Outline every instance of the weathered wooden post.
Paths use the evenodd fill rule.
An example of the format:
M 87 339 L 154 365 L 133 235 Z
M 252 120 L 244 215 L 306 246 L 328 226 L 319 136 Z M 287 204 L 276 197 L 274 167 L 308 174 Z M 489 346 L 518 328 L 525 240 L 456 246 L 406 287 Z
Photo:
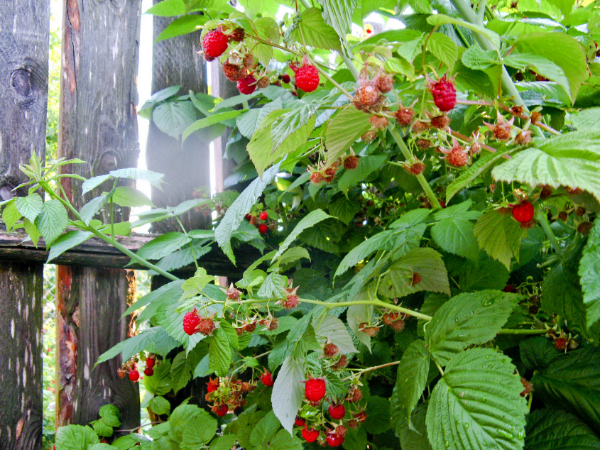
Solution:
M 65 0 L 59 134 L 59 156 L 82 159 L 88 163 L 65 167 L 65 172 L 76 173 L 86 177 L 104 174 L 117 168 L 136 167 L 139 154 L 136 115 L 137 94 L 136 81 L 141 0 L 115 0 L 108 2 L 85 2 L 81 0 Z M 57 426 L 73 423 L 85 424 L 98 418 L 98 409 L 107 402 L 116 405 L 121 411 L 122 428 L 131 428 L 139 425 L 140 416 L 138 388 L 127 379 L 120 379 L 116 371 L 122 362 L 117 357 L 94 368 L 94 364 L 100 354 L 127 337 L 127 321 L 119 319 L 125 308 L 130 285 L 126 270 L 59 266 L 57 273 L 57 359 L 59 376 L 57 398 Z M 64 188 L 77 208 L 111 186 L 102 186 L 82 198 L 80 182 L 65 178 Z M 115 222 L 128 220 L 129 210 L 116 209 Z M 106 207 L 105 216 L 110 213 Z
M 27 194 L 27 190 L 16 193 L 11 189 L 28 179 L 19 169 L 19 164 L 26 163 L 34 151 L 43 161 L 45 154 L 45 138 L 48 85 L 49 31 L 49 0 L 5 0 L 0 3 L 0 199 L 6 200 L 17 194 Z M 41 348 L 43 265 L 38 263 L 20 263 L 0 262 L 0 361 L 0 449 L 36 449 L 41 447 L 42 433 L 42 369 Z

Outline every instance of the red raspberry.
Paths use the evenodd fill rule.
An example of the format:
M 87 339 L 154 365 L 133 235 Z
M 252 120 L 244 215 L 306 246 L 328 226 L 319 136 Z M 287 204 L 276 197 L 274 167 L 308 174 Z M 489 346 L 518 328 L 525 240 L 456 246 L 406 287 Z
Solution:
M 411 108 L 404 108 L 401 105 L 396 113 L 396 118 L 399 125 L 403 126 L 407 126 L 411 124 L 413 119 L 414 113 L 413 109 Z
M 248 75 L 238 80 L 237 85 L 238 90 L 243 94 L 248 95 L 253 93 L 256 89 L 256 81 L 253 75 Z
M 354 99 L 357 104 L 362 107 L 366 107 L 371 106 L 375 104 L 379 98 L 380 92 L 374 83 L 370 82 L 362 81 L 359 87 L 356 91 L 356 94 Z
M 422 278 L 420 274 L 416 272 L 414 272 L 413 275 L 412 284 L 413 286 L 419 284 L 422 280 Z
M 201 315 L 197 328 L 199 332 L 207 336 L 213 335 L 212 334 L 215 329 L 215 325 L 213 319 L 209 317 L 202 317 Z
M 140 376 L 138 370 L 134 370 L 130 371 L 128 376 L 131 381 L 136 382 L 139 380 Z
M 260 234 L 266 234 L 268 230 L 268 226 L 265 224 L 260 224 L 258 227 Z
M 212 379 L 213 378 L 209 378 L 209 382 L 205 383 L 207 384 L 207 392 L 210 393 L 215 391 L 218 390 L 220 383 L 218 378 Z
M 326 391 L 326 385 L 324 379 L 320 378 L 309 378 L 305 383 L 305 395 L 308 400 L 312 402 L 318 402 L 322 400 L 325 395 Z
M 228 63 L 224 64 L 222 69 L 224 74 L 229 80 L 233 82 L 237 81 L 241 78 L 242 74 L 242 71 L 240 66 L 233 64 Z
M 245 217 L 246 220 L 250 221 L 252 218 L 253 217 L 249 214 L 246 214 Z
M 393 88 L 393 78 L 389 75 L 385 74 L 378 76 L 376 86 L 379 91 L 383 93 L 387 93 L 391 91 Z
M 315 66 L 308 64 L 303 64 L 296 72 L 295 82 L 298 88 L 306 92 L 312 92 L 316 90 L 319 84 L 319 74 L 317 69 Z
M 426 167 L 424 163 L 422 161 L 416 160 L 415 162 L 411 163 L 405 163 L 403 167 L 409 174 L 416 175 L 422 174 Z
M 240 291 L 234 287 L 233 283 L 231 283 L 229 288 L 227 289 L 226 293 L 227 299 L 232 300 L 239 300 L 241 293 L 241 291 Z
M 506 285 L 502 290 L 503 292 L 512 293 L 516 293 L 517 291 L 516 287 L 511 285 Z
M 198 330 L 198 326 L 200 322 L 200 317 L 195 308 L 194 310 L 185 314 L 183 320 L 183 328 L 185 332 L 189 335 L 195 334 Z
M 313 428 L 312 427 L 309 431 L 306 427 L 302 431 L 302 436 L 305 440 L 306 442 L 311 443 L 315 442 L 319 436 L 319 431 L 318 431 Z
M 205 55 L 214 58 L 221 56 L 227 49 L 228 45 L 228 38 L 221 30 L 217 29 L 209 32 L 205 35 L 202 41 L 202 45 L 204 50 Z
M 268 218 L 268 213 L 266 211 L 262 211 L 264 212 L 261 212 L 259 217 L 261 221 L 262 220 L 267 220 Z
M 512 208 L 512 214 L 514 219 L 521 223 L 526 223 L 532 220 L 535 211 L 533 205 L 528 201 L 523 201 L 518 205 L 514 205 Z
M 318 172 L 313 172 L 310 177 L 310 182 L 313 184 L 319 184 L 324 181 L 324 178 L 322 173 Z
M 152 367 L 146 367 L 144 370 L 144 375 L 148 376 L 152 376 L 154 375 L 154 371 Z
M 335 344 L 331 343 L 327 343 L 324 347 L 324 352 L 325 356 L 329 357 L 333 356 L 339 352 L 339 350 L 338 348 Z
M 445 74 L 438 82 L 430 81 L 429 87 L 433 96 L 434 102 L 441 112 L 446 112 L 452 110 L 456 104 L 456 90 L 453 84 L 453 80 L 448 80 Z
M 343 418 L 345 415 L 345 407 L 341 404 L 333 405 L 333 404 L 329 406 L 328 411 L 331 418 L 335 420 L 339 420 Z
M 243 28 L 236 28 L 231 32 L 229 36 L 229 40 L 237 42 L 240 42 L 244 40 L 245 36 L 245 32 Z
M 286 84 L 289 84 L 291 80 L 290 76 L 287 74 L 283 74 L 285 75 L 282 75 L 281 81 Z
M 303 427 L 306 425 L 306 421 L 302 418 L 298 416 L 296 416 L 294 424 L 297 426 Z
M 567 347 L 567 339 L 563 338 L 559 338 L 554 341 L 554 345 L 557 350 L 564 351 Z M 130 373 L 130 377 L 131 379 L 131 375 Z
M 229 409 L 228 405 L 226 404 L 222 404 L 220 405 L 216 405 L 212 407 L 212 411 L 219 416 L 222 417 L 226 415 Z
M 154 357 L 148 357 L 146 360 L 146 367 L 153 368 L 155 365 L 156 361 Z
M 341 446 L 344 442 L 344 437 L 338 434 L 328 434 L 327 437 L 327 444 L 331 447 L 337 447 Z
M 269 387 L 273 386 L 274 382 L 274 380 L 271 373 L 267 370 L 265 370 L 265 371 L 261 376 L 260 378 L 262 383 L 266 386 Z
M 383 129 L 387 127 L 389 123 L 387 117 L 383 116 L 376 115 L 372 115 L 369 121 L 375 130 L 379 130 Z
M 359 159 L 357 156 L 351 155 L 353 156 L 349 156 L 344 159 L 344 168 L 347 170 L 353 170 L 357 168 L 359 163 Z

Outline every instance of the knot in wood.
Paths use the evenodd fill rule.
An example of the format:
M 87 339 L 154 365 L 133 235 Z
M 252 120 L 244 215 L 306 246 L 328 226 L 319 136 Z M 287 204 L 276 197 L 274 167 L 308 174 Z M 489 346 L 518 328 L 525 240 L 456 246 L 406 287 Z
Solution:
M 32 75 L 30 71 L 26 69 L 22 68 L 16 70 L 12 72 L 11 77 L 11 84 L 18 94 L 25 97 L 29 97 L 32 93 L 33 89 L 32 82 Z

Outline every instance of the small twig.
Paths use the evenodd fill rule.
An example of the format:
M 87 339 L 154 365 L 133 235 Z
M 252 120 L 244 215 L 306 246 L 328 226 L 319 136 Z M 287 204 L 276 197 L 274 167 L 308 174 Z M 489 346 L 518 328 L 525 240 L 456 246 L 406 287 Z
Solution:
M 358 372 L 358 376 L 360 376 L 365 373 L 387 367 L 400 364 L 400 361 L 396 361 L 388 363 L 377 366 L 371 367 L 364 369 L 363 369 Z M 342 379 L 342 381 L 346 381 L 354 377 L 355 375 Z

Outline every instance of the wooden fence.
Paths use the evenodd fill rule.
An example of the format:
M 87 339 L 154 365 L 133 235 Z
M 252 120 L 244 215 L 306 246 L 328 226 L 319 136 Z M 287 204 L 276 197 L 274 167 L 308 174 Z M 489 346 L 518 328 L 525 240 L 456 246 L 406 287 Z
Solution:
M 139 152 L 136 107 L 138 103 L 136 82 L 140 33 L 141 0 L 64 0 L 64 7 L 58 156 L 85 160 L 86 164 L 65 167 L 65 171 L 87 177 L 101 175 L 117 168 L 136 167 Z M 140 425 L 138 386 L 116 375 L 121 362 L 117 357 L 93 369 L 98 356 L 128 335 L 128 322 L 118 320 L 133 296 L 134 272 L 121 269 L 129 260 L 101 242 L 90 240 L 84 245 L 64 254 L 57 261 L 57 382 L 56 426 L 71 423 L 85 424 L 96 418 L 100 406 L 111 402 L 121 409 L 123 430 Z M 41 449 L 42 429 L 42 311 L 43 263 L 47 255 L 43 242 L 36 248 L 30 243 L 22 242 L 23 235 L 0 232 L 0 437 L 0 449 Z M 25 193 L 11 190 L 26 179 L 19 169 L 19 164 L 26 163 L 34 151 L 43 161 L 45 154 L 46 107 L 48 98 L 49 0 L 2 0 L 0 4 L 0 197 L 3 201 Z M 209 162 L 209 144 L 190 137 L 182 149 L 180 142 L 164 134 L 151 123 L 146 151 L 148 168 L 165 174 L 166 189 L 152 193 L 153 202 L 159 207 L 176 204 L 191 197 L 193 189 L 210 183 Z M 206 92 L 207 67 L 199 53 L 199 35 L 188 35 L 153 44 L 152 92 L 174 85 L 182 85 L 182 91 Z M 240 272 L 216 251 L 205 267 L 216 275 L 238 276 Z M 80 182 L 66 178 L 63 187 L 78 208 L 107 186 L 102 186 L 82 198 Z M 206 219 L 192 211 L 184 219 L 185 226 L 198 229 L 207 226 Z M 129 249 L 136 250 L 152 237 L 135 235 L 121 240 Z M 154 37 L 173 19 L 154 18 Z M 215 159 L 220 163 L 225 139 L 215 141 Z M 115 220 L 127 220 L 129 211 L 115 211 Z M 155 228 L 155 232 L 172 231 L 167 223 Z M 224 171 L 219 163 L 217 175 L 221 185 Z M 212 92 L 220 93 L 217 80 Z M 223 79 L 214 72 L 213 80 Z

